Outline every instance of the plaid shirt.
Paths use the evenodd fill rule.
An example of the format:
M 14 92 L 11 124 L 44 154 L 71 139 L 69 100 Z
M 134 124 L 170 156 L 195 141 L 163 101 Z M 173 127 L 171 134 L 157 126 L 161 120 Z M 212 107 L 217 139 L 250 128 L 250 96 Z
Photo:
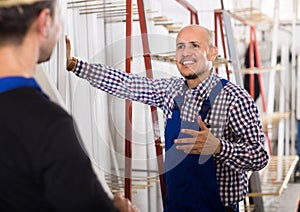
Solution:
M 253 100 L 247 92 L 238 85 L 228 82 L 224 87 L 217 97 L 205 121 L 211 126 L 210 131 L 221 141 L 222 149 L 220 153 L 214 156 L 216 167 L 216 175 L 219 186 L 221 199 L 225 206 L 236 204 L 244 198 L 247 193 L 248 184 L 247 171 L 257 171 L 265 167 L 268 162 L 269 157 L 264 147 L 264 136 L 260 122 L 258 110 Z M 163 109 L 165 119 L 171 118 L 174 104 L 174 98 L 180 94 L 185 96 L 181 111 L 181 119 L 187 121 L 196 121 L 199 111 L 204 100 L 208 97 L 211 90 L 214 86 L 221 78 L 212 71 L 209 77 L 193 89 L 183 89 L 186 82 L 183 78 L 177 77 L 166 79 L 150 79 L 148 78 L 126 73 L 117 69 L 98 64 L 89 64 L 85 61 L 79 60 L 75 72 L 76 75 L 89 81 L 91 85 L 104 91 L 110 94 L 121 98 L 139 102 Z

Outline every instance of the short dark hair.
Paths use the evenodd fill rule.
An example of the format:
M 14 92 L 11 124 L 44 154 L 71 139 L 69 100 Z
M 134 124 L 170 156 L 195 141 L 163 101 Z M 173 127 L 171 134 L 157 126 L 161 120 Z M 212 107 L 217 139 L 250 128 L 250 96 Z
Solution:
M 52 16 L 54 12 L 54 7 L 56 0 L 44 0 L 28 5 L 21 5 L 10 7 L 4 7 L 0 8 L 0 47 L 7 43 L 15 44 L 18 45 L 22 43 L 23 39 L 29 28 L 35 19 L 40 13 L 44 8 L 49 8 Z

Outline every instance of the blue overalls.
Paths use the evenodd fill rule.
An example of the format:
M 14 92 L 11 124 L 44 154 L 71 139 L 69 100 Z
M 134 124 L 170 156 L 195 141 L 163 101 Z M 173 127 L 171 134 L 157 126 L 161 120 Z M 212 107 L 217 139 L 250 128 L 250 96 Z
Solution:
M 221 201 L 218 186 L 216 179 L 216 171 L 213 156 L 211 155 L 199 155 L 187 154 L 182 151 L 176 149 L 174 141 L 177 138 L 187 137 L 187 135 L 181 135 L 180 130 L 185 128 L 199 130 L 199 124 L 197 122 L 192 122 L 182 121 L 180 118 L 180 111 L 184 96 L 179 96 L 175 98 L 175 105 L 172 111 L 172 118 L 167 120 L 165 131 L 165 152 L 165 171 L 164 178 L 167 190 L 165 212 L 221 212 L 225 211 L 225 207 Z M 204 122 L 207 115 L 210 110 L 214 100 L 224 86 L 228 81 L 223 79 L 213 88 L 208 98 L 204 101 L 199 114 Z

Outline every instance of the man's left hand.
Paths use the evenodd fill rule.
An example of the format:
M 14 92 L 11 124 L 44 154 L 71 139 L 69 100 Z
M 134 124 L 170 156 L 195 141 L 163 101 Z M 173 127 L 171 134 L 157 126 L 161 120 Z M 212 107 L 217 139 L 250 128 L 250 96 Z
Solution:
M 202 120 L 200 116 L 198 118 L 198 123 L 202 131 L 198 131 L 189 129 L 183 129 L 182 128 L 181 133 L 188 134 L 192 137 L 188 138 L 183 138 L 174 140 L 174 144 L 180 144 L 176 146 L 176 150 L 181 150 L 188 154 L 201 154 L 205 155 L 216 154 L 220 153 L 221 149 L 221 144 L 220 140 L 213 135 Z

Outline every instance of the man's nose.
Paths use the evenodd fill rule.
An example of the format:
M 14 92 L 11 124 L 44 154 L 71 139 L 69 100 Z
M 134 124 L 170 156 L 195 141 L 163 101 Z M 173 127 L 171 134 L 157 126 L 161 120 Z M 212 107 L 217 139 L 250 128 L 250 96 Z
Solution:
M 182 53 L 184 57 L 185 56 L 192 54 L 191 53 L 191 48 L 187 46 L 187 47 L 184 48 Z

